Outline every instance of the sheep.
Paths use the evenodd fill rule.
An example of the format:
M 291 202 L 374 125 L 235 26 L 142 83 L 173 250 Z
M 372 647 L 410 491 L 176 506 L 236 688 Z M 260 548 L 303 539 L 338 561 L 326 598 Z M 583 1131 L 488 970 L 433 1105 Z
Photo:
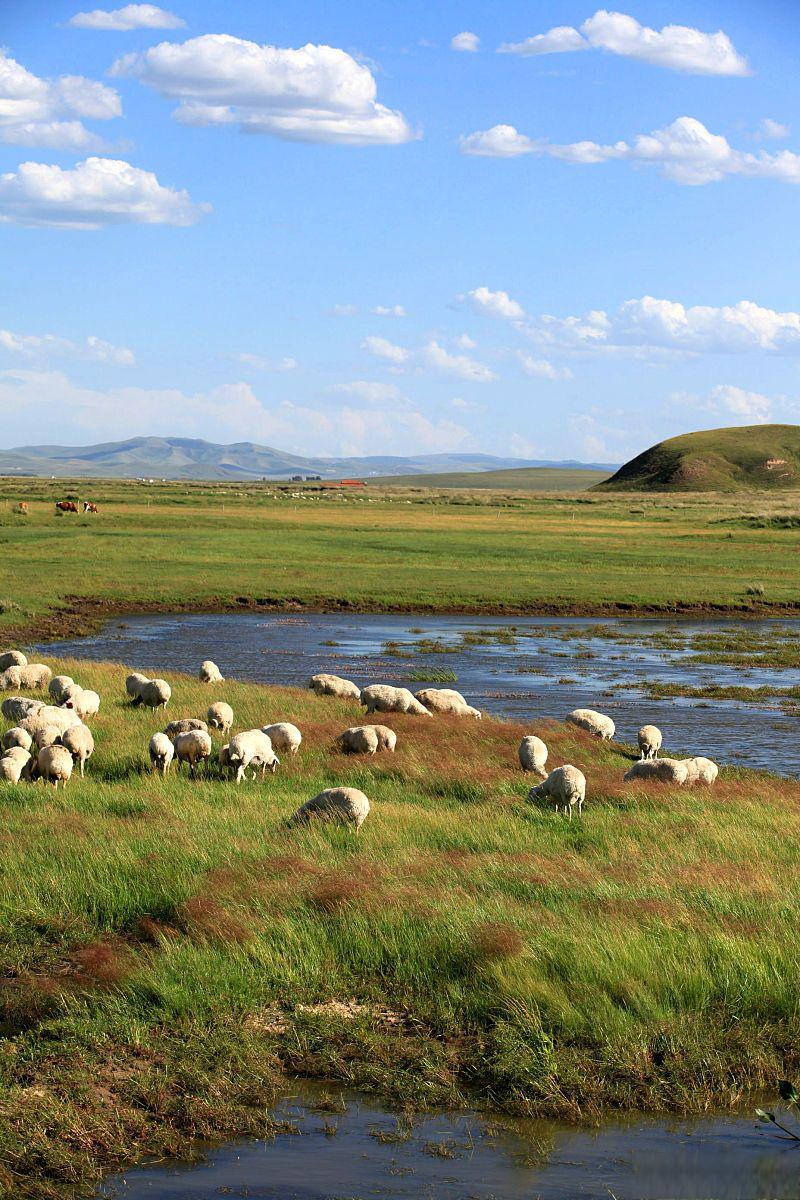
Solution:
M 26 667 L 28 660 L 23 652 L 16 650 L 7 651 L 0 654 L 0 672 L 5 671 L 7 668 L 15 666 L 20 667 Z
M 368 728 L 373 729 L 378 739 L 378 751 L 384 751 L 395 752 L 397 741 L 397 735 L 395 731 L 389 727 L 382 725 L 373 725 Z
M 548 749 L 543 740 L 534 735 L 526 735 L 522 740 L 518 749 L 518 754 L 520 765 L 523 771 L 536 773 L 544 779 L 548 776 L 545 768 L 548 756 Z
M 47 724 L 36 727 L 33 737 L 33 741 L 38 751 L 50 745 L 61 743 L 62 732 L 59 727 L 51 724 Z
M 280 762 L 274 752 L 270 737 L 260 729 L 254 729 L 236 734 L 227 745 L 226 756 L 226 764 L 236 769 L 236 783 L 241 783 L 249 766 L 253 769 L 253 778 L 255 778 L 255 769 L 260 767 L 262 780 L 268 768 L 274 773 Z
M 269 736 L 274 748 L 292 755 L 296 754 L 302 741 L 302 735 L 297 726 L 287 722 L 282 722 L 262 727 L 262 732 Z
M 30 663 L 20 669 L 21 673 L 21 680 L 20 687 L 27 689 L 33 689 L 42 690 L 48 686 L 52 678 L 52 671 L 47 665 L 39 663 Z
M 74 685 L 74 680 L 70 677 L 66 675 L 57 675 L 52 678 L 48 686 L 48 692 L 54 704 L 59 705 L 67 698 L 67 689 Z
M 661 731 L 655 725 L 645 725 L 639 730 L 637 738 L 642 760 L 657 759 L 659 751 L 662 747 L 663 739 Z
M 372 684 L 361 691 L 361 703 L 365 706 L 367 713 L 377 712 L 394 712 L 407 713 L 413 715 L 432 715 L 428 710 L 408 689 L 382 684 Z
M 148 677 L 140 673 L 133 673 L 127 676 L 125 683 L 126 693 L 131 700 L 133 705 L 138 705 L 141 701 L 141 689 L 148 681 Z
M 146 681 L 141 687 L 139 695 L 142 704 L 154 710 L 162 707 L 166 708 L 171 696 L 171 686 L 164 680 L 160 678 Z
M 373 755 L 377 752 L 379 745 L 378 735 L 372 726 L 357 726 L 346 729 L 335 740 L 335 744 L 341 753 L 352 754 L 368 754 Z
M 445 715 L 466 716 L 471 716 L 479 720 L 483 718 L 479 710 L 469 705 L 461 693 L 453 689 L 426 688 L 415 693 L 415 699 L 429 711 Z
M 210 706 L 207 713 L 207 718 L 208 726 L 212 728 L 219 729 L 223 735 L 231 729 L 234 721 L 234 713 L 232 707 L 225 702 L 219 701 Z
M 18 723 L 31 713 L 43 707 L 43 702 L 35 699 L 19 696 L 5 698 L 0 707 L 0 711 L 5 719 L 12 722 Z
M 149 753 L 152 766 L 160 771 L 165 776 L 173 759 L 175 751 L 173 743 L 166 733 L 158 732 L 151 737 L 149 745 Z
M 346 679 L 328 673 L 320 673 L 311 677 L 308 686 L 318 695 L 326 695 L 333 696 L 343 699 L 353 699 L 357 701 L 361 701 L 361 692 L 357 685 Z
M 73 710 L 54 706 L 42 705 L 20 721 L 20 726 L 33 736 L 37 729 L 50 725 L 55 726 L 62 733 L 74 725 L 82 724 L 80 718 Z
M 27 731 L 17 726 L 10 729 L 5 733 L 2 739 L 3 751 L 18 747 L 29 751 L 32 744 L 32 737 Z
M 539 798 L 550 798 L 555 802 L 556 812 L 560 812 L 562 805 L 565 813 L 571 821 L 573 806 L 577 807 L 579 817 L 581 817 L 586 790 L 586 780 L 584 774 L 571 763 L 552 770 L 542 783 L 532 788 L 528 795 L 528 800 L 532 801 Z
M 707 758 L 699 756 L 683 761 L 688 773 L 688 783 L 703 783 L 711 786 L 716 780 L 719 772 L 718 764 Z
M 576 709 L 566 717 L 566 721 L 598 737 L 602 740 L 612 740 L 615 733 L 615 726 L 613 721 L 610 717 L 590 709 Z
M 17 784 L 31 761 L 30 752 L 19 746 L 0 757 L 0 781 Z
M 58 705 L 65 705 L 67 701 L 80 695 L 83 691 L 82 686 L 74 681 L 62 685 L 59 690 L 59 694 L 58 698 L 54 697 Z
M 62 706 L 74 710 L 82 720 L 99 713 L 100 698 L 97 692 L 89 689 L 79 689 L 76 693 L 72 693 Z
M 636 779 L 652 779 L 681 786 L 688 781 L 689 772 L 685 763 L 669 758 L 646 759 L 636 762 L 623 776 L 624 782 Z
M 190 777 L 194 777 L 196 766 L 201 762 L 207 761 L 210 757 L 212 750 L 212 743 L 210 735 L 202 730 L 191 730 L 177 735 L 173 742 L 175 757 L 179 770 L 184 762 L 189 764 Z
M 23 668 L 16 666 L 10 666 L 0 673 L 0 690 L 7 691 L 18 689 L 23 686 L 22 679 L 22 674 Z
M 211 660 L 205 660 L 201 665 L 198 674 L 199 682 L 208 683 L 216 683 L 224 681 L 218 666 Z
M 62 744 L 71 754 L 74 762 L 78 762 L 81 776 L 83 778 L 85 764 L 94 752 L 94 740 L 90 730 L 84 725 L 76 725 L 65 731 L 61 737 Z
M 59 781 L 65 785 L 71 778 L 73 767 L 73 759 L 71 753 L 62 745 L 51 745 L 42 749 L 38 754 L 35 767 L 35 775 L 42 778 L 46 783 L 51 781 L 57 791 Z
M 208 725 L 203 720 L 192 718 L 185 718 L 170 722 L 163 730 L 164 734 L 173 742 L 179 734 L 196 730 L 208 733 Z
M 355 824 L 357 834 L 370 811 L 370 804 L 366 795 L 358 789 L 347 787 L 334 787 L 323 791 L 300 807 L 287 822 L 289 826 L 305 823 L 312 818 L 318 818 Z
M 230 759 L 229 752 L 230 750 L 229 743 L 225 743 L 220 749 L 218 758 L 220 770 L 224 772 L 230 769 L 232 765 Z

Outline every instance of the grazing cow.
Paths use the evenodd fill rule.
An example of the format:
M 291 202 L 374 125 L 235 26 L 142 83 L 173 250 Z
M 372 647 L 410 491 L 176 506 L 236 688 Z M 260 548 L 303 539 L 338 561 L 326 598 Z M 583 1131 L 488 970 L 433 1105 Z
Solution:
M 98 507 L 94 502 L 84 501 L 84 505 L 83 509 L 84 513 L 98 513 Z
M 24 515 L 28 515 L 28 506 L 27 502 L 19 502 L 17 510 L 19 514 Z
M 78 511 L 77 505 L 71 501 L 58 501 L 55 506 L 58 511 L 65 512 L 70 512 L 77 513 Z

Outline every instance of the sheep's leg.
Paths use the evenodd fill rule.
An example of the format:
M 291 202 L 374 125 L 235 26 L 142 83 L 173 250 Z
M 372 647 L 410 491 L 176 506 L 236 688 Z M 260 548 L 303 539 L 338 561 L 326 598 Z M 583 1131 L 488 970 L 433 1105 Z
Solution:
M 81 758 L 80 763 L 80 774 L 83 779 L 84 776 L 84 760 L 85 759 Z

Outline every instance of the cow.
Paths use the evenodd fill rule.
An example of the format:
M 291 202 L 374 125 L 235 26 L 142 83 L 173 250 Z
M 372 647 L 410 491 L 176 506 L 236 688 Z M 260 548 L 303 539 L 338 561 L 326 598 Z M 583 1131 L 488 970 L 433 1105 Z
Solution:
M 78 509 L 77 505 L 71 501 L 58 501 L 55 505 L 57 511 L 77 513 Z
M 28 515 L 28 502 L 19 502 L 17 512 L 22 515 Z
M 88 501 L 84 501 L 83 509 L 84 513 L 98 513 L 98 507 L 95 503 Z

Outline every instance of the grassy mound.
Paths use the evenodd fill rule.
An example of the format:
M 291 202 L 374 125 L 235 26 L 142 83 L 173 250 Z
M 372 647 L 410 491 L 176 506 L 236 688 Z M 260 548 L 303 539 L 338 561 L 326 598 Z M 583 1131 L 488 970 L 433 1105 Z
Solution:
M 623 466 L 610 479 L 596 485 L 596 490 L 619 491 L 715 491 L 730 492 L 756 489 L 775 491 L 798 488 L 800 484 L 800 426 L 784 425 L 758 425 L 695 432 L 658 443 Z
M 314 1075 L 372 1089 L 406 1106 L 475 1103 L 521 1111 L 579 1115 L 606 1106 L 698 1109 L 789 1072 L 800 1029 L 797 990 L 800 949 L 791 933 L 796 916 L 799 784 L 740 769 L 724 771 L 715 788 L 689 790 L 621 781 L 633 750 L 599 742 L 568 725 L 387 717 L 399 734 L 398 752 L 364 760 L 334 754 L 332 737 L 359 717 L 357 706 L 300 691 L 229 682 L 213 688 L 176 674 L 167 718 L 124 703 L 124 666 L 67 661 L 51 664 L 102 695 L 101 714 L 91 722 L 97 746 L 85 780 L 74 778 L 66 789 L 2 785 L 0 1056 L 0 1195 L 54 1197 L 68 1184 L 85 1188 L 101 1168 L 145 1153 L 184 1153 L 188 1137 L 270 1132 L 266 1110 L 286 1072 Z M 289 718 L 304 730 L 301 752 L 265 781 L 235 787 L 211 767 L 206 778 L 154 777 L 146 763 L 148 736 L 168 719 L 203 713 L 214 697 L 233 704 L 238 729 Z M 588 803 L 582 823 L 524 802 L 530 783 L 517 766 L 516 749 L 523 732 L 545 736 L 553 765 L 572 760 L 588 775 Z M 301 801 L 338 782 L 362 787 L 374 808 L 359 836 L 330 825 L 287 831 L 284 820 Z

